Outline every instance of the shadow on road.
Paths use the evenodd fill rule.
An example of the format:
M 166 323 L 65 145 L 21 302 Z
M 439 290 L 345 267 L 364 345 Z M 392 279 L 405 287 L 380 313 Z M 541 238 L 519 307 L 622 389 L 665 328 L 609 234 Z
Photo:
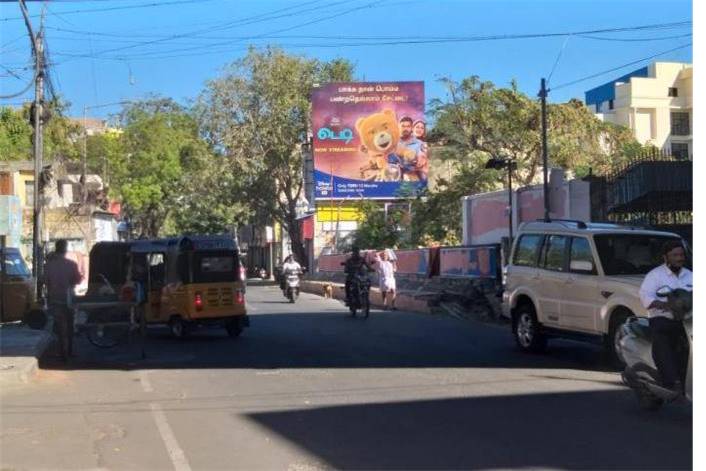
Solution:
M 648 413 L 638 410 L 634 399 L 628 391 L 599 391 L 593 392 L 503 396 L 337 406 L 278 412 L 253 413 L 248 415 L 251 420 L 315 454 L 336 469 L 508 469 L 531 468 L 577 469 L 692 469 L 692 418 L 686 411 Z
M 251 326 L 237 339 L 229 338 L 223 329 L 201 329 L 180 340 L 171 337 L 166 328 L 151 328 L 146 341 L 147 359 L 141 360 L 138 340 L 109 349 L 95 348 L 82 335 L 75 340 L 76 357 L 64 364 L 54 357 L 43 358 L 40 363 L 41 368 L 66 370 L 109 369 L 123 370 L 146 369 L 239 368 L 260 369 L 299 368 L 509 368 L 575 369 L 601 371 L 611 369 L 604 359 L 601 349 L 591 345 L 561 341 L 552 342 L 547 353 L 535 355 L 519 352 L 508 329 L 474 322 L 396 312 L 374 312 L 369 319 L 351 318 L 343 312 L 322 311 L 315 313 L 277 313 L 252 316 Z

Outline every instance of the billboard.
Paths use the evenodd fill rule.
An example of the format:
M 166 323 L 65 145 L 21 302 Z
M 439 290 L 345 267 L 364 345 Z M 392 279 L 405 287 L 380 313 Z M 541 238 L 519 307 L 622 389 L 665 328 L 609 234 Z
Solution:
M 424 82 L 366 82 L 362 83 L 330 83 L 314 89 L 312 96 L 312 113 L 314 161 L 315 195 L 316 199 L 359 198 L 393 198 L 411 196 L 427 186 L 429 167 L 429 159 L 426 141 L 426 125 L 424 115 Z

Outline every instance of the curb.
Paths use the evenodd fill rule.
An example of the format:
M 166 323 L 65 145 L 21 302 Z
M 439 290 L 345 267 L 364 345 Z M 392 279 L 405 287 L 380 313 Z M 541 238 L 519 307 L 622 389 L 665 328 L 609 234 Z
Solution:
M 15 384 L 24 385 L 30 383 L 38 370 L 39 359 L 51 344 L 53 335 L 45 330 L 41 330 L 42 334 L 41 337 L 26 356 L 0 356 L 0 383 L 4 386 Z

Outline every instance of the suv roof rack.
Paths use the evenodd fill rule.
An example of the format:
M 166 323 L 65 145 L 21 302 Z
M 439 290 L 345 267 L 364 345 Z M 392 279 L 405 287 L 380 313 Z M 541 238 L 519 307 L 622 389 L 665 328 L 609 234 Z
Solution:
M 577 225 L 577 228 L 582 229 L 586 229 L 587 227 L 586 223 L 585 222 L 580 220 L 564 219 L 538 219 L 535 221 L 540 222 L 550 223 L 553 222 L 564 222 L 573 223 Z

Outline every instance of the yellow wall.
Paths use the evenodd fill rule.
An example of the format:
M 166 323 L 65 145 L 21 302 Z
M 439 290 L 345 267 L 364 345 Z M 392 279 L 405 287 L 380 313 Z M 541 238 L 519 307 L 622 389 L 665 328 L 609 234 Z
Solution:
M 16 196 L 19 196 L 21 202 L 21 206 L 24 207 L 32 206 L 34 201 L 26 201 L 25 195 L 26 197 L 25 186 L 26 182 L 34 182 L 34 177 L 33 172 L 18 171 L 13 173 L 13 191 Z

